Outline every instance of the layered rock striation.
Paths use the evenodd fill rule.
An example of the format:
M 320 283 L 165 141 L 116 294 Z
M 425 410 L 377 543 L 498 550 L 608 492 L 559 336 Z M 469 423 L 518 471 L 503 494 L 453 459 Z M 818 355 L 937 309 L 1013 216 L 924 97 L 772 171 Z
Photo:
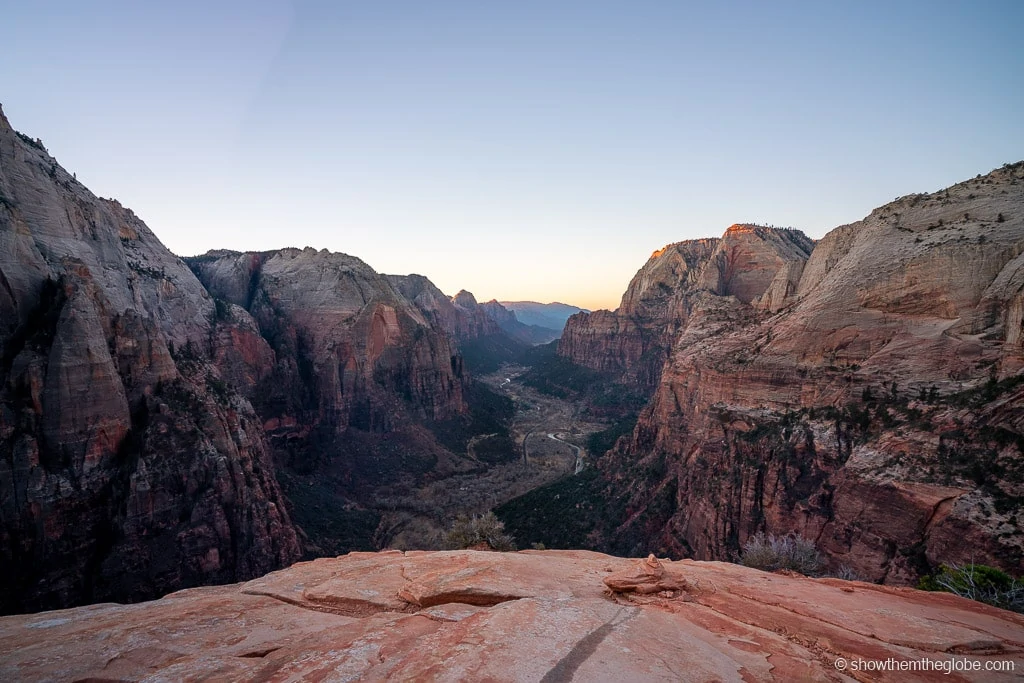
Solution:
M 0 369 L 0 582 L 0 612 L 45 608 L 109 599 L 147 599 L 183 587 L 245 579 L 291 563 L 302 555 L 295 518 L 311 528 L 305 551 L 319 553 L 321 527 L 342 530 L 328 547 L 367 545 L 374 515 L 353 508 L 352 498 L 371 499 L 378 487 L 481 466 L 456 450 L 471 419 L 465 395 L 468 382 L 457 340 L 496 333 L 499 327 L 483 313 L 458 309 L 423 277 L 388 278 L 354 257 L 309 249 L 251 253 L 218 251 L 184 261 L 171 254 L 136 216 L 116 202 L 97 198 L 65 172 L 40 144 L 12 130 L 6 119 L 0 120 Z M 292 487 L 286 503 L 281 485 Z
M 387 275 L 388 279 L 403 296 L 417 307 L 431 322 L 445 330 L 451 338 L 463 342 L 500 334 L 503 332 L 498 324 L 477 302 L 472 293 L 462 290 L 453 297 L 448 297 L 424 276 L 416 275 L 401 276 Z
M 139 218 L 116 202 L 95 197 L 56 162 L 40 143 L 15 132 L 0 112 L 0 526 L 0 612 L 35 609 L 108 599 L 142 599 L 184 586 L 241 580 L 293 562 L 300 555 L 297 538 L 276 480 L 267 444 L 250 402 L 229 387 L 215 360 L 219 348 L 251 333 L 251 320 L 220 321 L 213 300 L 185 264 L 168 251 Z
M 813 248 L 813 241 L 797 230 L 770 228 L 745 224 L 731 226 L 722 238 L 692 240 L 671 244 L 655 252 L 632 280 L 616 310 L 576 314 L 569 319 L 558 347 L 558 354 L 578 365 L 610 373 L 615 379 L 650 390 L 657 386 L 663 366 L 675 341 L 686 328 L 692 315 L 707 295 L 730 298 L 756 309 L 778 310 L 794 295 L 795 284 Z
M 392 428 L 397 421 L 410 416 L 440 421 L 466 411 L 462 393 L 462 372 L 459 357 L 444 330 L 434 325 L 394 287 L 391 277 L 380 275 L 356 257 L 308 248 L 255 253 L 216 251 L 187 261 L 214 298 L 244 309 L 256 322 L 260 333 L 273 352 L 276 363 L 262 372 L 265 380 L 251 388 L 260 395 L 259 408 L 267 428 L 289 438 L 317 431 L 340 435 L 352 426 L 375 432 Z
M 0 618 L 0 675 L 6 680 L 37 681 L 109 680 L 427 680 L 560 681 L 564 680 L 893 681 L 1016 681 L 1024 661 L 1024 621 L 1021 616 L 950 595 L 835 580 L 769 574 L 731 564 L 684 561 L 630 560 L 582 551 L 530 551 L 501 554 L 457 550 L 453 552 L 360 553 L 299 564 L 244 584 L 182 591 L 153 602 L 129 606 L 106 604 L 41 614 Z M 863 662 L 875 662 L 869 674 L 862 671 Z
M 601 464 L 610 491 L 631 490 L 621 498 L 625 517 L 614 533 L 620 551 L 650 547 L 678 556 L 729 558 L 756 532 L 798 533 L 817 542 L 835 566 L 848 565 L 866 579 L 904 583 L 942 562 L 984 562 L 1022 573 L 1021 505 L 1024 501 L 1021 298 L 1024 293 L 1024 164 L 1014 164 L 935 193 L 905 196 L 853 224 L 835 229 L 818 242 L 805 260 L 803 247 L 762 267 L 752 259 L 739 259 L 730 279 L 722 267 L 706 269 L 683 284 L 663 286 L 662 309 L 677 329 L 652 400 L 633 431 Z M 562 342 L 566 353 L 582 362 L 599 363 L 602 344 L 584 344 L 588 319 L 580 316 Z M 624 299 L 623 309 L 635 310 L 647 289 L 671 278 L 652 276 L 664 253 L 645 266 Z M 681 253 L 671 273 L 690 273 Z M 624 368 L 630 367 L 616 350 L 609 355 Z M 641 346 L 629 345 L 634 363 Z

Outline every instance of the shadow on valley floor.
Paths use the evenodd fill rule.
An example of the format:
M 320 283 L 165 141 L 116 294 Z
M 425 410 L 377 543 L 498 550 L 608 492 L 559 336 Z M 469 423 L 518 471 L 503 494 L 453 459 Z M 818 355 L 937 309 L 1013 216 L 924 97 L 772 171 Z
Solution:
M 496 347 L 487 339 L 467 352 L 467 362 L 477 379 L 470 383 L 466 396 L 471 415 L 427 424 L 423 427 L 404 425 L 385 434 L 349 429 L 343 453 L 310 471 L 281 468 L 280 479 L 295 520 L 304 533 L 305 558 L 343 554 L 351 550 L 443 548 L 445 532 L 459 515 L 479 515 L 506 505 L 518 510 L 516 501 L 534 491 L 537 500 L 562 487 L 595 486 L 597 481 L 591 463 L 634 425 L 640 397 L 608 383 L 604 377 L 555 357 L 555 343 L 538 347 Z M 521 511 L 513 524 L 520 547 L 539 542 L 552 547 L 593 547 L 583 539 L 583 528 L 595 528 L 587 515 L 575 514 L 565 526 L 544 521 L 552 518 L 542 511 L 530 518 Z M 543 526 L 551 527 L 546 535 L 532 531 Z M 555 508 L 562 504 L 556 493 Z

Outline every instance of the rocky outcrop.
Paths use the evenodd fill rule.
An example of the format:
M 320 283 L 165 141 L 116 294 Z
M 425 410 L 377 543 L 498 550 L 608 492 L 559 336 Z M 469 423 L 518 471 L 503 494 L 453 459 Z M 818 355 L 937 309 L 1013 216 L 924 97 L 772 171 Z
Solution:
M 157 601 L 129 606 L 110 604 L 33 615 L 0 618 L 0 677 L 22 681 L 123 680 L 428 680 L 559 681 L 563 680 L 896 681 L 1010 681 L 1024 668 L 1024 620 L 1018 615 L 950 595 L 850 582 L 768 574 L 731 564 L 625 559 L 582 551 L 532 551 L 505 553 L 457 552 L 361 553 L 300 564 L 245 584 L 181 591 Z M 628 588 L 654 586 L 659 590 L 617 590 L 621 583 Z
M 817 542 L 836 566 L 844 563 L 871 580 L 904 584 L 939 562 L 972 560 L 997 565 L 1020 575 L 1024 545 L 1018 517 L 1024 493 L 1021 369 L 1021 255 L 1024 251 L 1024 164 L 1015 164 L 936 193 L 904 197 L 852 225 L 835 229 L 818 243 L 807 260 L 781 257 L 744 278 L 725 278 L 723 266 L 700 272 L 698 291 L 685 296 L 685 307 L 671 308 L 681 298 L 665 287 L 664 306 L 678 329 L 654 396 L 631 437 L 621 442 L 602 465 L 607 481 L 633 490 L 624 496 L 625 521 L 614 533 L 619 550 L 649 548 L 679 556 L 728 559 L 755 531 L 796 532 Z M 585 360 L 581 338 L 585 317 L 563 341 L 566 352 Z M 643 298 L 627 292 L 629 305 Z
M 488 323 L 458 310 L 424 277 L 383 276 L 354 256 L 307 248 L 254 253 L 216 251 L 186 259 L 226 319 L 253 320 L 252 328 L 238 326 L 220 361 L 253 404 L 267 436 L 297 523 L 307 530 L 308 554 L 337 554 L 355 548 L 371 548 L 373 507 L 380 487 L 389 487 L 390 495 L 421 483 L 424 477 L 443 477 L 480 466 L 458 448 L 472 419 L 465 397 L 470 381 L 455 334 L 487 333 Z M 355 523 L 359 536 L 346 532 Z
M 445 331 L 452 338 L 459 341 L 468 341 L 501 333 L 501 328 L 477 303 L 472 294 L 463 290 L 453 297 L 448 297 L 424 276 L 416 275 L 401 276 L 387 275 L 388 279 L 403 296 L 420 310 L 428 320 Z
M 264 421 L 288 430 L 288 438 L 319 429 L 342 435 L 350 425 L 371 431 L 389 429 L 405 416 L 437 420 L 464 413 L 460 361 L 443 329 L 438 329 L 393 286 L 391 278 L 379 274 L 356 257 L 308 248 L 256 253 L 220 251 L 189 259 L 189 264 L 213 296 L 249 311 L 276 356 L 277 364 L 267 375 L 266 388 L 257 406 Z
M 251 323 L 218 321 L 215 304 L 185 264 L 169 252 L 136 216 L 116 202 L 95 197 L 56 162 L 39 143 L 15 132 L 0 112 L 0 536 L 0 612 L 35 609 L 107 599 L 142 599 L 182 587 L 244 579 L 287 564 L 299 557 L 298 542 L 277 483 L 267 446 L 250 403 L 225 384 L 214 356 L 250 353 L 234 348 L 233 338 L 244 337 Z
M 671 244 L 655 252 L 630 283 L 617 310 L 575 314 L 569 320 L 558 346 L 558 354 L 578 365 L 609 373 L 618 380 L 651 391 L 656 386 L 670 350 L 694 313 L 694 298 L 710 293 L 719 297 L 729 297 L 752 307 L 778 310 L 792 298 L 797 281 L 814 243 L 799 231 L 744 225 L 732 225 L 721 239 L 700 239 Z

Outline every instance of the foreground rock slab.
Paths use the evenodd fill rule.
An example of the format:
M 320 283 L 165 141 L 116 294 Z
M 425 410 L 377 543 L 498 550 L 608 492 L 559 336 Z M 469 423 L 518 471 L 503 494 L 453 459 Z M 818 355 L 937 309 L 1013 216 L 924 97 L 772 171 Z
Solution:
M 297 564 L 248 583 L 184 590 L 155 601 L 130 605 L 102 604 L 73 609 L 0 618 L 0 681 L 345 681 L 349 680 L 486 681 L 973 681 L 1019 680 L 1024 671 L 1024 617 L 950 595 L 836 580 L 777 575 L 725 563 L 623 559 L 585 551 L 525 551 L 517 553 L 456 551 L 359 553 Z M 923 660 L 955 671 L 901 672 L 899 663 Z M 888 671 L 860 670 L 862 661 L 890 667 Z

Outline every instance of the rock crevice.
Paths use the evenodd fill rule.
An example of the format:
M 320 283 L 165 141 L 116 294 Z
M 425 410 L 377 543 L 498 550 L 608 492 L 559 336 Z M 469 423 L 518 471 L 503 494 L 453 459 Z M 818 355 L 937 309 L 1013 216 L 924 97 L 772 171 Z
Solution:
M 583 551 L 455 552 L 362 553 L 301 563 L 245 584 L 184 590 L 156 601 L 132 605 L 97 605 L 47 614 L 0 617 L 0 676 L 7 680 L 77 680 L 90 677 L 194 679 L 208 677 L 236 680 L 362 678 L 378 680 L 653 680 L 842 681 L 834 663 L 837 658 L 908 661 L 928 658 L 944 664 L 955 658 L 981 662 L 1004 661 L 1024 667 L 1024 618 L 951 595 L 792 575 L 770 574 L 736 565 L 708 562 L 625 559 Z M 519 598 L 490 605 L 407 603 L 397 595 L 413 583 L 433 596 L 515 595 Z M 665 591 L 626 590 L 609 596 L 604 589 L 631 577 L 630 588 L 665 583 L 709 587 L 671 595 Z M 341 604 L 359 595 L 377 608 L 341 613 L 319 609 L 325 604 Z M 1010 681 L 1015 673 L 959 672 L 961 680 Z M 902 680 L 898 671 L 876 680 Z M 401 603 L 409 611 L 387 611 Z M 933 680 L 950 680 L 940 670 Z

